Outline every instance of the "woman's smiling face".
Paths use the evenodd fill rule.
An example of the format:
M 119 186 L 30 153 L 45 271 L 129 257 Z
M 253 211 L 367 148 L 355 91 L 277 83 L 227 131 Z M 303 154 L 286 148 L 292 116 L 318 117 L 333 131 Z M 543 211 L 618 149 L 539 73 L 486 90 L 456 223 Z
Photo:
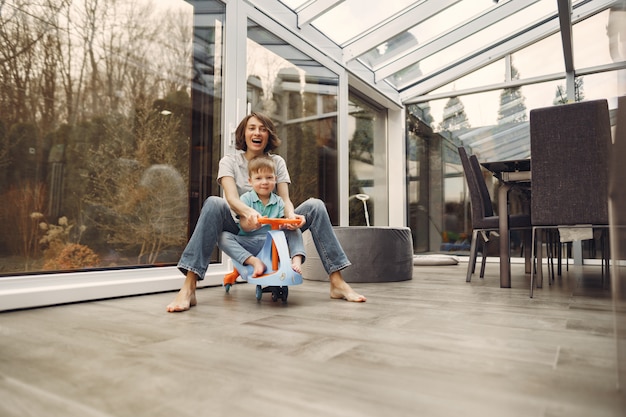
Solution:
M 269 131 L 259 119 L 255 117 L 251 117 L 247 122 L 245 132 L 245 136 L 247 151 L 255 155 L 263 154 L 269 139 Z

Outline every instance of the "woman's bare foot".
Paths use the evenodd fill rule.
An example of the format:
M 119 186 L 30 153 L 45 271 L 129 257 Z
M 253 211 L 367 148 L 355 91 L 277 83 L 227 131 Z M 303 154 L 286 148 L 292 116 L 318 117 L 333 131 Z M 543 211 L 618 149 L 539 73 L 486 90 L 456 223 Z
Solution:
M 302 261 L 302 255 L 295 255 L 292 259 L 292 261 L 291 266 L 294 271 L 300 274 L 302 273 L 302 267 L 301 269 Z
M 166 308 L 167 312 L 181 312 L 186 311 L 197 304 L 196 293 L 196 285 L 197 277 L 192 271 L 188 271 L 185 282 L 179 291 L 176 297 Z
M 249 265 L 253 267 L 253 272 L 252 277 L 257 277 L 261 276 L 265 272 L 266 268 L 265 264 L 258 258 L 253 256 L 251 256 L 245 260 L 244 264 Z
M 340 272 L 336 270 L 336 272 L 331 273 L 329 277 L 330 281 L 330 297 L 334 299 L 344 299 L 351 302 L 364 302 L 368 299 L 366 297 L 355 292 L 343 279 Z

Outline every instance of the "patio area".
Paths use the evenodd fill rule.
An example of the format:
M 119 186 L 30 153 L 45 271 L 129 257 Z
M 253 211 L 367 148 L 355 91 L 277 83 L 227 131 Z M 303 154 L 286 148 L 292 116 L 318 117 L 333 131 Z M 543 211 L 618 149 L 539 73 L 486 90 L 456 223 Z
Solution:
M 172 292 L 0 313 L 0 414 L 4 416 L 119 416 L 145 417 L 228 416 L 417 416 L 624 417 L 626 408 L 625 392 L 616 391 L 617 368 L 611 295 L 602 285 L 599 266 L 570 266 L 554 284 L 535 291 L 534 299 L 528 297 L 529 276 L 524 274 L 523 264 L 512 264 L 512 289 L 500 289 L 498 264 L 488 264 L 485 278 L 465 282 L 466 263 L 452 266 L 415 266 L 412 281 L 352 285 L 369 299 L 362 305 L 329 299 L 327 282 L 308 281 L 290 289 L 288 303 L 272 302 L 268 294 L 258 304 L 253 285 L 235 285 L 227 295 L 220 286 L 198 290 L 198 305 L 185 313 L 167 314 L 164 307 L 175 296 Z

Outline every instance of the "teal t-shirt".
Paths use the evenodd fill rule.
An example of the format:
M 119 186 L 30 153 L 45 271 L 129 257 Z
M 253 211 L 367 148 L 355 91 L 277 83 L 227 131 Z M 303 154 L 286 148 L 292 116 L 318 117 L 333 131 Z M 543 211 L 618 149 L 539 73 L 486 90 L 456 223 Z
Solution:
M 243 203 L 259 212 L 262 216 L 270 218 L 280 218 L 284 217 L 284 201 L 274 193 L 271 193 L 269 202 L 265 206 L 253 189 L 241 195 L 240 198 Z M 240 228 L 239 235 L 246 235 L 248 236 L 258 234 L 265 234 L 271 229 L 271 225 L 263 225 L 261 228 L 251 232 L 246 232 Z

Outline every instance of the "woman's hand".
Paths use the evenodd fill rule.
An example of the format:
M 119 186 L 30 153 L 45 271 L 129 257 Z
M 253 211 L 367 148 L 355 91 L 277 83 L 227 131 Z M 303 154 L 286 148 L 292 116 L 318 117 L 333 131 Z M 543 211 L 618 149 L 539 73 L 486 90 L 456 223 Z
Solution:
M 284 217 L 288 219 L 301 219 L 300 224 L 292 225 L 285 225 L 281 226 L 282 229 L 291 230 L 295 230 L 302 227 L 306 224 L 306 218 L 301 215 L 295 214 L 295 210 L 293 204 L 290 199 L 289 194 L 288 183 L 277 183 L 277 193 L 283 200 L 285 204 L 284 213 Z
M 301 223 L 297 224 L 285 224 L 280 226 L 281 229 L 290 230 L 295 230 L 304 226 L 306 222 L 306 218 L 304 216 L 296 214 L 294 214 L 290 216 L 286 216 L 286 218 L 291 219 L 299 219 Z
M 240 226 L 244 231 L 249 232 L 259 229 L 263 225 L 258 222 L 260 215 L 255 209 L 249 208 L 249 210 L 246 210 L 239 214 Z

